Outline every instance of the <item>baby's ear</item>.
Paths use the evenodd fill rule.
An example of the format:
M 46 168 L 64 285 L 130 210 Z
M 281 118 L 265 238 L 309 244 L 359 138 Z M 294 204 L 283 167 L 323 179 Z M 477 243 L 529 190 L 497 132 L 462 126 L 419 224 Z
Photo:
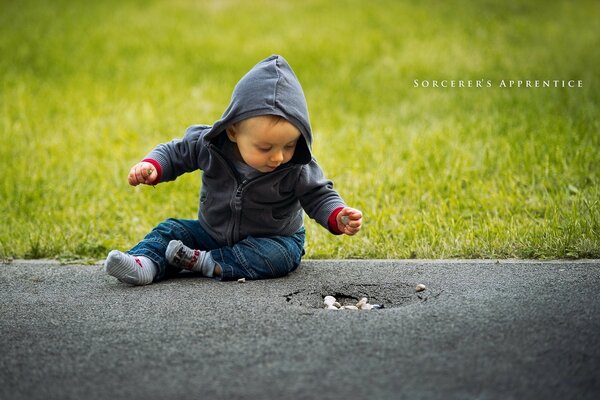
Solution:
M 237 132 L 237 128 L 236 124 L 233 124 L 226 128 L 226 132 L 228 137 L 230 140 L 231 141 L 235 143 L 237 140 L 236 141 Z

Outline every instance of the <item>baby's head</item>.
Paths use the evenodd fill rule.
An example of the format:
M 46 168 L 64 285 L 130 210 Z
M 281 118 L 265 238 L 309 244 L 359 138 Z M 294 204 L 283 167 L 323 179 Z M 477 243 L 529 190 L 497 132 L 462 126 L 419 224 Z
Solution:
M 284 118 L 273 115 L 262 115 L 249 118 L 233 124 L 226 129 L 227 137 L 236 144 L 243 161 L 248 165 L 257 170 L 264 173 L 271 172 L 281 165 L 290 161 L 294 155 L 297 144 L 301 137 L 300 131 L 292 124 Z

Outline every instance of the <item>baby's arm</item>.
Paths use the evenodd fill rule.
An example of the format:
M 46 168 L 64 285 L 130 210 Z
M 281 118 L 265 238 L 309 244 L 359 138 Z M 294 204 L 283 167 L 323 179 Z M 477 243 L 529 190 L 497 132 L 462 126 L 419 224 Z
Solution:
M 169 142 L 157 145 L 153 150 L 142 159 L 142 163 L 148 162 L 153 165 L 153 170 L 157 175 L 148 174 L 148 169 L 135 177 L 134 182 L 156 185 L 154 184 L 172 181 L 182 174 L 202 169 L 210 162 L 210 155 L 208 143 L 204 139 L 204 135 L 208 132 L 210 127 L 203 125 L 194 125 L 186 130 L 184 137 L 180 139 L 175 139 Z M 138 165 L 131 169 L 135 170 Z
M 153 185 L 158 179 L 158 172 L 153 164 L 149 162 L 143 161 L 133 166 L 130 171 L 128 177 L 128 181 L 130 185 L 135 186 L 142 184 Z

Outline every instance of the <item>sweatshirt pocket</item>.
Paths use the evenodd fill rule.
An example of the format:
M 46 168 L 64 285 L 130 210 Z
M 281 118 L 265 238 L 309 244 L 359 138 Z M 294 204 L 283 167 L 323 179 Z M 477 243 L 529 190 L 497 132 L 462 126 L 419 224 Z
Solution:
M 294 214 L 293 210 L 289 208 L 282 209 L 274 208 L 272 211 L 271 215 L 272 219 L 276 221 L 287 220 L 291 218 Z

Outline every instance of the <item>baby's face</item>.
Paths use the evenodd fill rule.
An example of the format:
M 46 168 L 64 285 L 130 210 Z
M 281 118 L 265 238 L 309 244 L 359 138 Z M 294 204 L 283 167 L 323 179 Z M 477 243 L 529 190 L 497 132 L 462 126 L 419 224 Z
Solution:
M 227 134 L 230 140 L 236 143 L 243 161 L 248 165 L 257 170 L 264 173 L 271 172 L 279 166 L 288 162 L 292 159 L 298 141 L 300 137 L 300 131 L 288 121 L 270 116 L 257 116 L 242 121 L 231 126 L 227 130 Z

